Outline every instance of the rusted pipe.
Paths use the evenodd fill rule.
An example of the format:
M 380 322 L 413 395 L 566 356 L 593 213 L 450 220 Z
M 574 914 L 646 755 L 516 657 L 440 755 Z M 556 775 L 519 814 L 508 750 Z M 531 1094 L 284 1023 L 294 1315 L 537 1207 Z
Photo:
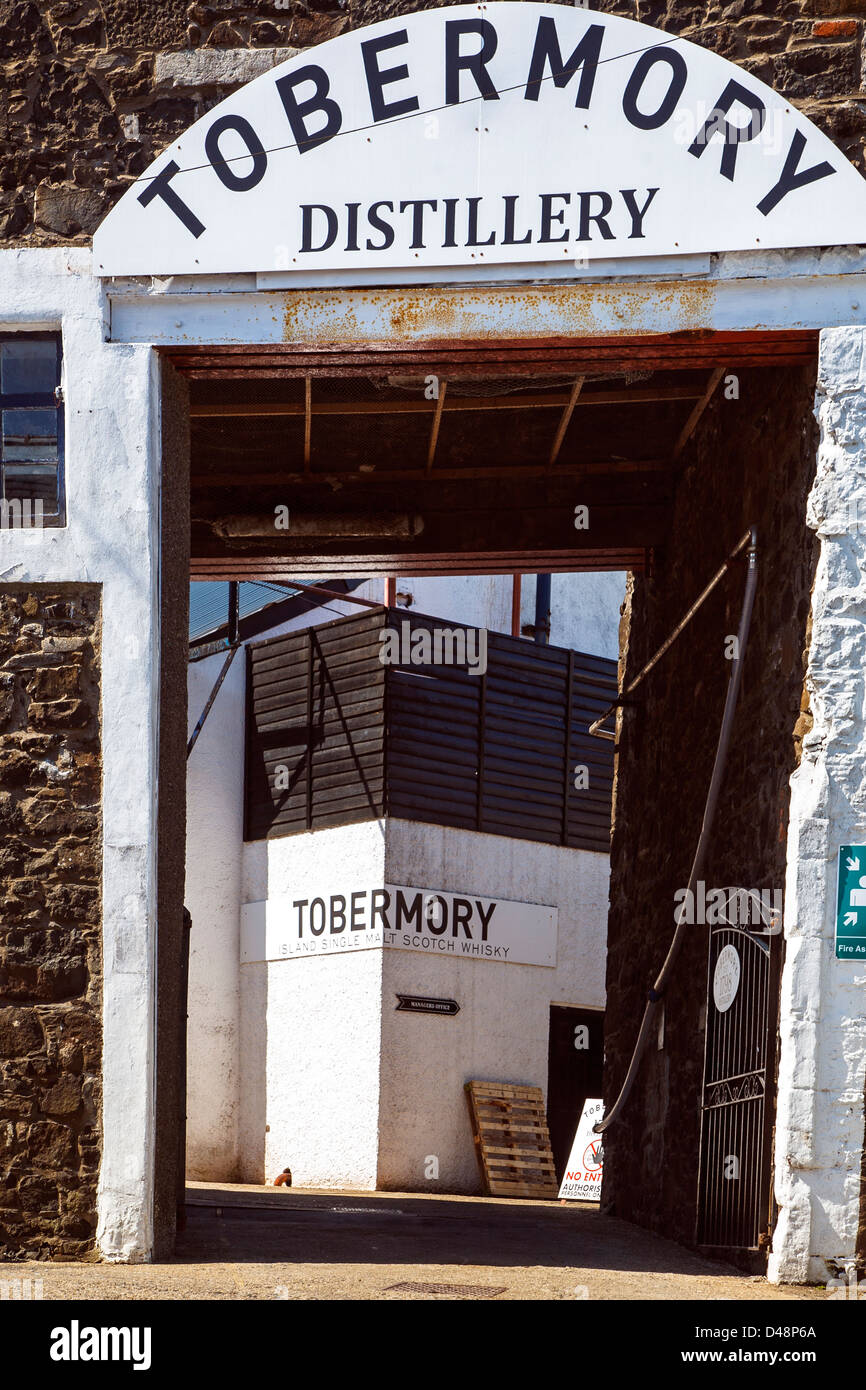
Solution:
M 693 897 L 697 881 L 702 875 L 726 764 L 737 700 L 742 678 L 742 666 L 749 634 L 757 579 L 757 531 L 753 525 L 734 553 L 738 553 L 748 542 L 748 569 L 737 639 L 737 650 L 732 662 L 718 742 L 699 836 L 686 893 L 679 907 L 675 930 L 667 955 L 654 984 L 649 991 L 638 1036 L 627 1073 L 618 1097 L 608 1115 L 593 1127 L 593 1132 L 601 1134 L 619 1117 L 630 1095 L 646 1047 L 653 1030 L 655 1007 L 663 998 L 685 936 L 687 908 Z M 649 670 L 649 665 L 642 670 L 641 677 Z M 726 561 L 721 574 L 731 561 Z
M 534 639 L 537 644 L 548 645 L 550 640 L 552 577 L 550 573 L 541 573 L 536 576 L 535 622 L 534 627 Z
M 522 575 L 518 573 L 513 575 L 512 601 L 511 620 L 511 635 L 514 637 L 520 637 L 521 596 L 522 582 Z
M 374 609 L 381 609 L 387 605 L 380 602 L 361 598 L 349 593 L 341 593 L 320 585 L 290 579 L 283 582 L 287 590 L 288 596 L 291 596 L 291 590 L 318 594 L 353 605 Z M 396 580 L 386 580 L 386 585 L 393 582 L 396 586 Z
M 240 611 L 239 600 L 239 582 L 230 580 L 228 595 L 228 621 L 227 625 L 229 646 L 234 647 L 238 644 L 239 638 Z
M 187 746 L 187 759 L 189 759 L 213 704 L 238 650 L 240 645 L 230 647 L 225 661 L 206 703 L 201 716 L 194 729 Z
M 615 701 L 588 727 L 588 734 L 615 741 L 615 734 L 600 727 L 619 706 L 627 702 L 629 697 L 671 647 L 708 597 L 728 571 L 733 563 L 754 536 L 754 528 L 750 528 L 741 539 L 668 637 Z

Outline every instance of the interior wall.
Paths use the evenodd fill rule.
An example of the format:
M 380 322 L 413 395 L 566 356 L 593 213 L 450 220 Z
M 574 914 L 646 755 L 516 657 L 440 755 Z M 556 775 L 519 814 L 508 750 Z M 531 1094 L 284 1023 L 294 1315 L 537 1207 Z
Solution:
M 631 580 L 624 623 L 626 683 L 659 646 L 752 521 L 758 530 L 758 587 L 732 743 L 705 874 L 706 884 L 778 889 L 784 887 L 789 785 L 809 713 L 803 710 L 804 652 L 816 547 L 805 523 L 807 494 L 815 467 L 816 430 L 812 414 L 814 369 L 742 369 L 735 384 L 720 388 L 686 454 L 676 489 L 670 543 L 657 555 L 653 574 Z M 744 586 L 742 565 L 721 585 L 638 692 L 638 704 L 623 713 L 615 792 L 607 992 L 605 1104 L 610 1108 L 626 1073 L 649 987 L 661 966 L 674 930 L 675 890 L 686 886 L 698 837 L 730 668 L 724 640 L 737 630 Z M 605 1206 L 618 1215 L 687 1243 L 694 1241 L 706 990 L 707 929 L 697 926 L 688 935 L 664 1004 L 664 1047 L 651 1042 L 624 1116 L 605 1134 Z
M 379 947 L 289 959 L 247 960 L 241 966 L 240 1171 L 244 1182 L 268 1182 L 289 1165 L 295 1186 L 478 1193 L 480 1182 L 463 1088 L 471 1078 L 547 1087 L 550 1004 L 556 1002 L 598 1009 L 604 1008 L 604 926 L 607 909 L 607 855 L 389 818 L 245 845 L 245 893 L 252 904 L 283 896 L 301 900 L 393 883 L 558 907 L 557 955 L 555 968 Z M 456 999 L 461 1011 L 454 1017 L 427 1017 L 395 1009 L 398 993 Z
M 242 875 L 244 803 L 245 653 L 240 651 L 228 671 L 187 764 L 187 849 L 186 904 L 192 917 L 189 966 L 187 1148 L 188 1176 L 197 1181 L 231 1181 L 237 1177 L 240 1094 L 239 1040 L 240 1014 L 240 912 Z M 225 661 L 225 652 L 188 666 L 188 734 L 192 733 Z
M 383 951 L 381 1102 L 379 1118 L 378 1186 L 383 1189 L 475 1193 L 482 1191 L 464 1091 L 466 1081 L 479 1080 L 538 1086 L 547 1096 L 550 1007 L 553 1002 L 604 1009 L 604 965 L 609 865 L 608 855 L 390 818 L 386 822 L 385 881 L 528 903 L 542 903 L 558 907 L 556 967 L 519 965 L 403 950 Z M 398 993 L 456 999 L 461 1011 L 454 1018 L 418 1015 L 395 1010 Z
M 375 1190 L 380 1088 L 382 950 L 371 949 L 299 959 L 248 961 L 239 966 L 241 996 L 239 1150 L 242 1181 L 270 1182 L 288 1165 L 296 1186 Z M 326 828 L 305 834 L 245 844 L 244 897 L 247 903 L 283 896 L 304 899 L 378 885 L 384 881 L 386 822 L 371 821 Z

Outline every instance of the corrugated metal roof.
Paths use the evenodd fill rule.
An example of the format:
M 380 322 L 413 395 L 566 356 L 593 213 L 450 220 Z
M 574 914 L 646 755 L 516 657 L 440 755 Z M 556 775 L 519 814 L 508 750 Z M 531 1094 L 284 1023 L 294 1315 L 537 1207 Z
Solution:
M 227 623 L 229 583 L 220 581 L 193 581 L 190 585 L 190 641 L 199 640 Z M 241 619 L 300 591 L 290 586 L 257 581 L 239 583 L 239 609 Z

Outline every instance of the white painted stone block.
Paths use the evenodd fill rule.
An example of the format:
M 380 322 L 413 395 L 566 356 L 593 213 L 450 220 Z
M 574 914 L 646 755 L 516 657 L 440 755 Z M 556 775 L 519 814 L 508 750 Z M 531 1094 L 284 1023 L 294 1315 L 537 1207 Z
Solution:
M 819 358 L 818 389 L 834 395 L 859 388 L 864 383 L 863 368 L 863 333 L 860 327 L 852 326 L 826 330 L 821 336 Z
M 260 76 L 279 64 L 296 56 L 300 50 L 293 47 L 254 48 L 237 48 L 231 49 L 207 48 L 162 52 L 155 56 L 155 79 L 157 84 L 173 91 L 189 90 L 207 86 L 240 86 Z

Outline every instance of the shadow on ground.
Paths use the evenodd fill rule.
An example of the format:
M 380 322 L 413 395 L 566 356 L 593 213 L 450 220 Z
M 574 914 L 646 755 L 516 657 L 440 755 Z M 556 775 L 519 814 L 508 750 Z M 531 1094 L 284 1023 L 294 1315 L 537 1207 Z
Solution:
M 642 1229 L 607 1216 L 586 1205 L 462 1198 L 453 1200 L 427 1195 L 391 1193 L 375 1194 L 305 1192 L 297 1189 L 270 1190 L 252 1187 L 206 1185 L 187 1190 L 187 1227 L 178 1237 L 176 1260 L 181 1263 L 236 1262 L 293 1262 L 333 1264 L 413 1264 L 567 1268 L 730 1277 L 740 1274 L 730 1266 L 709 1260 Z

